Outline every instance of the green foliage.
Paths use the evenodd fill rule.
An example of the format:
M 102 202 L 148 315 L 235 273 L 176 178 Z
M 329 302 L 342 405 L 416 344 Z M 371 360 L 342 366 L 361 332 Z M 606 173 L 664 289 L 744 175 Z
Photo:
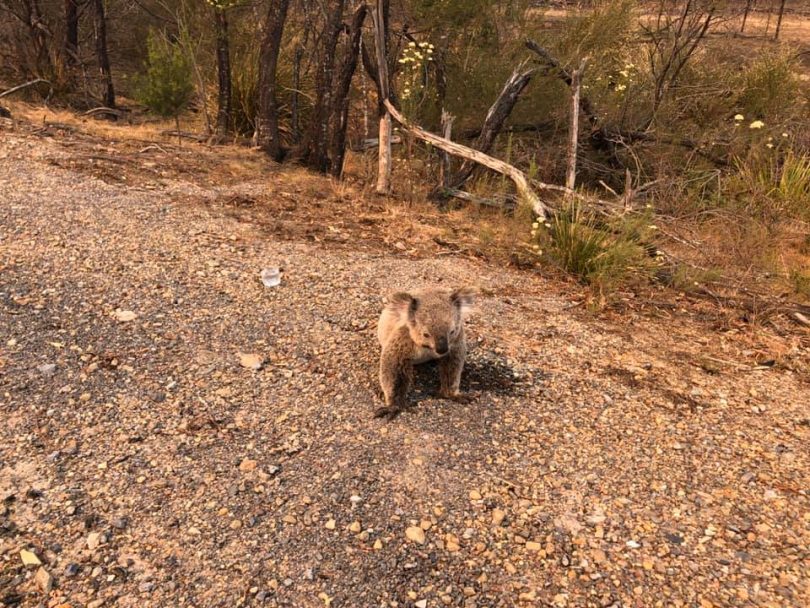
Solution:
M 163 117 L 176 117 L 186 107 L 194 91 L 192 80 L 192 66 L 187 56 L 179 46 L 171 43 L 162 36 L 151 30 L 147 42 L 147 58 L 144 75 L 139 81 L 136 94 L 138 100 L 156 114 Z
M 739 106 L 745 114 L 767 119 L 771 122 L 784 115 L 792 113 L 800 89 L 797 77 L 798 69 L 795 59 L 795 55 L 784 52 L 764 52 L 741 74 Z
M 655 226 L 650 223 L 650 212 L 634 214 L 621 218 L 605 220 L 585 211 L 579 204 L 575 203 L 559 211 L 545 224 L 534 223 L 532 233 L 535 251 L 569 273 L 595 288 L 602 294 L 609 292 L 621 285 L 650 279 L 657 263 L 647 252 L 653 241 Z
M 810 298 L 810 272 L 806 271 L 792 270 L 789 277 L 795 293 L 806 298 Z

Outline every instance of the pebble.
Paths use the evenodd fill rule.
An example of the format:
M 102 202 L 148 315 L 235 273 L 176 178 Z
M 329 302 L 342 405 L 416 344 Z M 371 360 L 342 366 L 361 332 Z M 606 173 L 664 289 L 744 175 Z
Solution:
M 45 568 L 41 567 L 37 571 L 35 577 L 35 581 L 37 585 L 42 592 L 47 595 L 51 591 L 53 584 L 53 578 Z
M 419 544 L 425 544 L 425 532 L 421 527 L 417 526 L 411 526 L 406 529 L 405 534 L 408 539 Z
M 505 511 L 496 508 L 492 512 L 492 524 L 499 527 L 504 520 L 506 516 Z

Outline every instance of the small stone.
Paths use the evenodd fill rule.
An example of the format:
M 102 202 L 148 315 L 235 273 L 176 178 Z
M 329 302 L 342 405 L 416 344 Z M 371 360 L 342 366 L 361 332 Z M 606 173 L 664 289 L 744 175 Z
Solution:
M 24 549 L 20 551 L 20 556 L 23 564 L 27 566 L 32 565 L 42 565 L 40 560 L 35 553 L 34 553 Z
M 94 551 L 101 543 L 101 537 L 99 533 L 93 532 L 88 535 L 87 540 L 87 546 L 90 551 Z
M 654 565 L 654 561 L 651 558 L 647 558 L 642 561 L 642 565 L 644 569 L 649 571 L 653 569 Z
M 406 529 L 405 534 L 408 539 L 419 544 L 425 544 L 425 532 L 421 527 L 417 526 L 411 526 Z
M 336 521 L 333 519 L 329 519 L 324 525 L 325 528 L 329 530 L 334 530 L 336 527 Z
M 37 571 L 35 577 L 35 581 L 37 585 L 42 592 L 47 595 L 51 591 L 53 584 L 53 577 L 41 566 Z
M 155 586 L 154 582 L 148 581 L 140 584 L 138 588 L 140 592 L 145 593 L 149 593 L 153 591 Z
M 469 498 L 472 500 L 481 500 L 482 496 L 478 490 L 471 490 L 469 493 Z
M 361 532 L 362 528 L 362 527 L 359 521 L 355 521 L 350 524 L 349 529 L 350 532 L 357 533 Z
M 246 354 L 240 353 L 239 356 L 240 365 L 245 368 L 255 370 L 260 370 L 263 366 L 266 360 L 261 355 L 252 353 Z
M 511 562 L 507 561 L 504 564 L 504 566 L 505 570 L 511 574 L 515 574 L 517 571 L 517 569 Z
M 420 526 L 423 530 L 427 531 L 428 530 L 432 527 L 432 523 L 428 520 L 421 520 L 420 522 Z
M 297 519 L 294 515 L 290 514 L 289 514 L 282 517 L 282 521 L 289 524 L 295 524 L 297 523 Z
M 529 601 L 534 602 L 536 599 L 536 593 L 535 589 L 530 591 L 520 593 L 518 599 L 521 601 Z
M 45 376 L 51 376 L 55 373 L 56 365 L 52 363 L 44 364 L 38 366 L 37 368 L 40 373 Z
M 249 458 L 244 458 L 239 465 L 240 471 L 245 472 L 250 472 L 255 470 L 257 466 L 257 461 Z
M 115 312 L 115 316 L 118 321 L 124 322 L 128 322 L 133 320 L 138 316 L 135 312 L 127 310 L 123 310 L 117 309 Z
M 626 541 L 626 545 L 628 548 L 635 549 L 639 548 L 641 546 L 638 542 L 634 540 Z
M 379 550 L 383 548 L 383 544 L 381 540 L 380 539 L 376 539 L 373 545 L 373 547 L 375 550 Z
M 427 606 L 427 600 L 425 599 L 421 599 L 423 600 L 419 600 L 414 603 L 415 608 L 426 608 Z
M 542 548 L 542 547 L 541 543 L 533 541 L 530 541 L 526 542 L 525 546 L 527 550 L 535 552 L 539 552 Z
M 449 533 L 445 535 L 445 548 L 450 552 L 456 552 L 460 550 L 459 539 L 454 535 Z
M 505 511 L 496 508 L 492 512 L 492 524 L 499 527 L 504 520 L 506 516 Z
M 73 577 L 77 575 L 80 569 L 78 565 L 74 563 L 70 563 L 65 567 L 64 574 L 67 577 Z
M 230 522 L 229 527 L 234 530 L 238 529 L 242 527 L 242 523 L 240 519 L 235 519 Z

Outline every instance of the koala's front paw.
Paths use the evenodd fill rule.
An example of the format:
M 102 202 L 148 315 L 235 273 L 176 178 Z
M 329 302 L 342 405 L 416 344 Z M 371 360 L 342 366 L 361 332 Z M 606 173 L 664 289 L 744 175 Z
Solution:
M 475 399 L 474 395 L 469 394 L 460 392 L 452 393 L 446 391 L 442 391 L 439 395 L 440 398 L 450 400 L 458 403 L 465 404 L 471 403 Z
M 381 406 L 375 410 L 373 418 L 383 418 L 389 421 L 393 420 L 400 412 L 401 410 L 397 408 L 389 406 Z

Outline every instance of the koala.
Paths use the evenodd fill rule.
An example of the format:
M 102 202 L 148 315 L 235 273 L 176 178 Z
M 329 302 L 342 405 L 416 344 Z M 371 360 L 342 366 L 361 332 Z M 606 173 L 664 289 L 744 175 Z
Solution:
M 439 397 L 461 402 L 469 402 L 469 397 L 459 392 L 461 377 L 467 351 L 464 327 L 464 320 L 474 301 L 477 290 L 471 287 L 463 287 L 454 291 L 435 288 L 395 293 L 389 297 L 378 322 L 377 336 L 382 348 L 379 371 L 380 382 L 386 404 L 375 411 L 375 417 L 394 418 L 406 405 L 406 398 L 412 383 L 414 366 L 435 359 L 439 360 L 440 389 Z

